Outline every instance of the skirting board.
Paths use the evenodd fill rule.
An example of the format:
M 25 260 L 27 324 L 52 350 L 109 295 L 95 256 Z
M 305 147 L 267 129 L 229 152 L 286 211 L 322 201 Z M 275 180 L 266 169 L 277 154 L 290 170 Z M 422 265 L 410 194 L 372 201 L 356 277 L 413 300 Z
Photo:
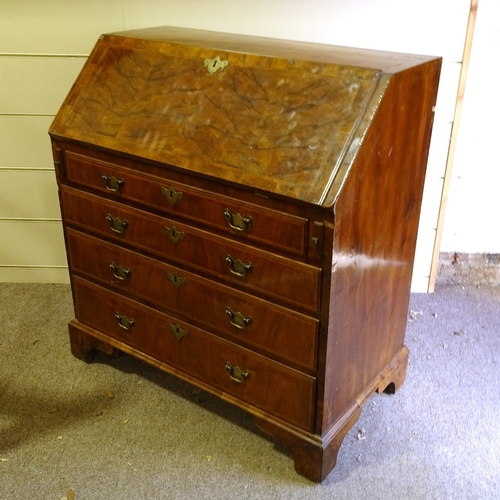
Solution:
M 20 266 L 0 266 L 0 282 L 34 283 L 69 283 L 69 275 L 67 267 L 50 267 Z

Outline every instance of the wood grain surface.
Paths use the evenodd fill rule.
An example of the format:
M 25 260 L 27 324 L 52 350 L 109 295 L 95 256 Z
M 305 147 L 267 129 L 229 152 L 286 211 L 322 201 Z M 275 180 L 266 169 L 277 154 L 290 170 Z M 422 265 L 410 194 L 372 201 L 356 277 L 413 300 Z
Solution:
M 318 204 L 331 181 L 331 172 L 344 156 L 380 78 L 381 71 L 363 68 L 258 56 L 132 39 L 117 43 L 109 37 L 102 37 L 51 128 L 51 134 L 132 154 L 147 159 L 169 163 L 190 170 L 228 179 L 238 184 L 250 184 L 261 189 Z M 204 65 L 205 59 L 218 56 L 229 62 L 226 68 L 210 75 Z
M 441 59 L 376 53 L 180 30 L 175 28 L 102 36 L 51 128 L 76 312 L 69 329 L 73 354 L 87 361 L 91 350 L 122 350 L 253 412 L 261 427 L 289 447 L 298 472 L 314 481 L 322 481 L 335 465 L 339 446 L 372 392 L 395 392 L 404 381 L 409 354 L 404 342 L 418 221 L 441 63 Z M 180 202 L 165 198 L 162 188 L 170 194 L 183 192 Z M 227 224 L 247 217 L 242 232 Z

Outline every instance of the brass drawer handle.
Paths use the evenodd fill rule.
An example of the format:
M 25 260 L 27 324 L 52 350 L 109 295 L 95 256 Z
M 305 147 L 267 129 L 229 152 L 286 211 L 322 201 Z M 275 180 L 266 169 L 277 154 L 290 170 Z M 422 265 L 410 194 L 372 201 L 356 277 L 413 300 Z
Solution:
M 177 272 L 171 273 L 172 272 L 168 272 L 166 273 L 168 278 L 172 283 L 175 288 L 178 289 L 187 283 L 187 279 L 183 277 L 179 276 Z
M 105 217 L 108 222 L 112 231 L 120 234 L 124 232 L 128 225 L 128 221 L 126 220 L 121 221 L 118 217 L 114 217 L 109 214 Z
M 228 254 L 225 259 L 229 266 L 231 273 L 241 277 L 245 276 L 247 272 L 251 270 L 253 266 L 251 262 L 244 263 L 239 259 L 234 259 Z
M 184 338 L 188 336 L 188 332 L 185 330 L 181 328 L 179 324 L 173 325 L 175 324 L 169 324 L 169 327 L 171 331 L 177 340 L 179 341 Z
M 226 220 L 231 228 L 235 230 L 242 232 L 248 230 L 253 220 L 251 216 L 246 217 L 242 217 L 239 213 L 233 213 L 228 209 L 226 208 L 223 213 Z
M 173 244 L 175 245 L 185 237 L 185 233 L 183 231 L 177 230 L 175 226 L 170 227 L 164 226 L 164 231 L 166 235 Z
M 228 306 L 225 311 L 229 319 L 231 324 L 235 327 L 239 329 L 244 329 L 252 322 L 252 318 L 249 316 L 244 316 L 239 312 L 235 312 Z
M 117 179 L 113 176 L 109 177 L 106 173 L 102 173 L 102 177 L 105 186 L 107 190 L 113 192 L 117 192 L 121 189 L 125 182 L 123 178 Z
M 243 383 L 245 380 L 249 378 L 250 374 L 251 373 L 247 370 L 241 370 L 238 366 L 234 366 L 230 363 L 226 361 L 225 367 L 229 374 L 229 377 L 234 381 L 239 383 Z
M 117 312 L 115 312 L 115 316 L 117 320 L 120 327 L 126 330 L 130 330 L 132 326 L 134 326 L 135 322 L 133 318 L 128 318 L 125 316 Z
M 123 281 L 129 276 L 131 272 L 130 269 L 124 267 L 120 265 L 116 265 L 113 261 L 110 265 L 110 267 L 112 270 L 114 277 L 121 281 Z
M 175 188 L 171 186 L 167 188 L 165 187 L 160 187 L 161 192 L 166 198 L 169 203 L 173 206 L 179 201 L 183 199 L 183 193 L 174 189 Z

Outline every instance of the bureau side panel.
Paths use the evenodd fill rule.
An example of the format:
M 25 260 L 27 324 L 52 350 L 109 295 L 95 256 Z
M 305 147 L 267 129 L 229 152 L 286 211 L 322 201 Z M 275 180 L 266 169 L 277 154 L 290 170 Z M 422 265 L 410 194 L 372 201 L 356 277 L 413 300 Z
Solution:
M 418 223 L 441 60 L 436 60 L 393 76 L 383 100 L 348 176 L 336 206 L 336 223 L 334 244 L 328 337 L 326 348 L 324 410 L 321 425 L 324 433 L 352 404 L 362 404 L 373 387 L 377 377 L 403 346 L 407 318 L 412 270 Z

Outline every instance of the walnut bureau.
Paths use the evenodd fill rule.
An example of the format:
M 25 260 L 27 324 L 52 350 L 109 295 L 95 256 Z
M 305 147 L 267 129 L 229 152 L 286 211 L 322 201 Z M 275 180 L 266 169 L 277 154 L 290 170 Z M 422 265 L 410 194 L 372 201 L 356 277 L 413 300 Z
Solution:
M 320 482 L 332 471 L 342 439 L 358 418 L 363 404 L 374 391 L 395 392 L 404 381 L 408 356 L 404 340 L 417 229 L 441 59 L 165 27 L 101 36 L 50 128 L 76 317 L 68 324 L 73 355 L 90 362 L 96 351 L 128 353 L 253 413 L 259 426 L 289 447 L 298 473 Z

